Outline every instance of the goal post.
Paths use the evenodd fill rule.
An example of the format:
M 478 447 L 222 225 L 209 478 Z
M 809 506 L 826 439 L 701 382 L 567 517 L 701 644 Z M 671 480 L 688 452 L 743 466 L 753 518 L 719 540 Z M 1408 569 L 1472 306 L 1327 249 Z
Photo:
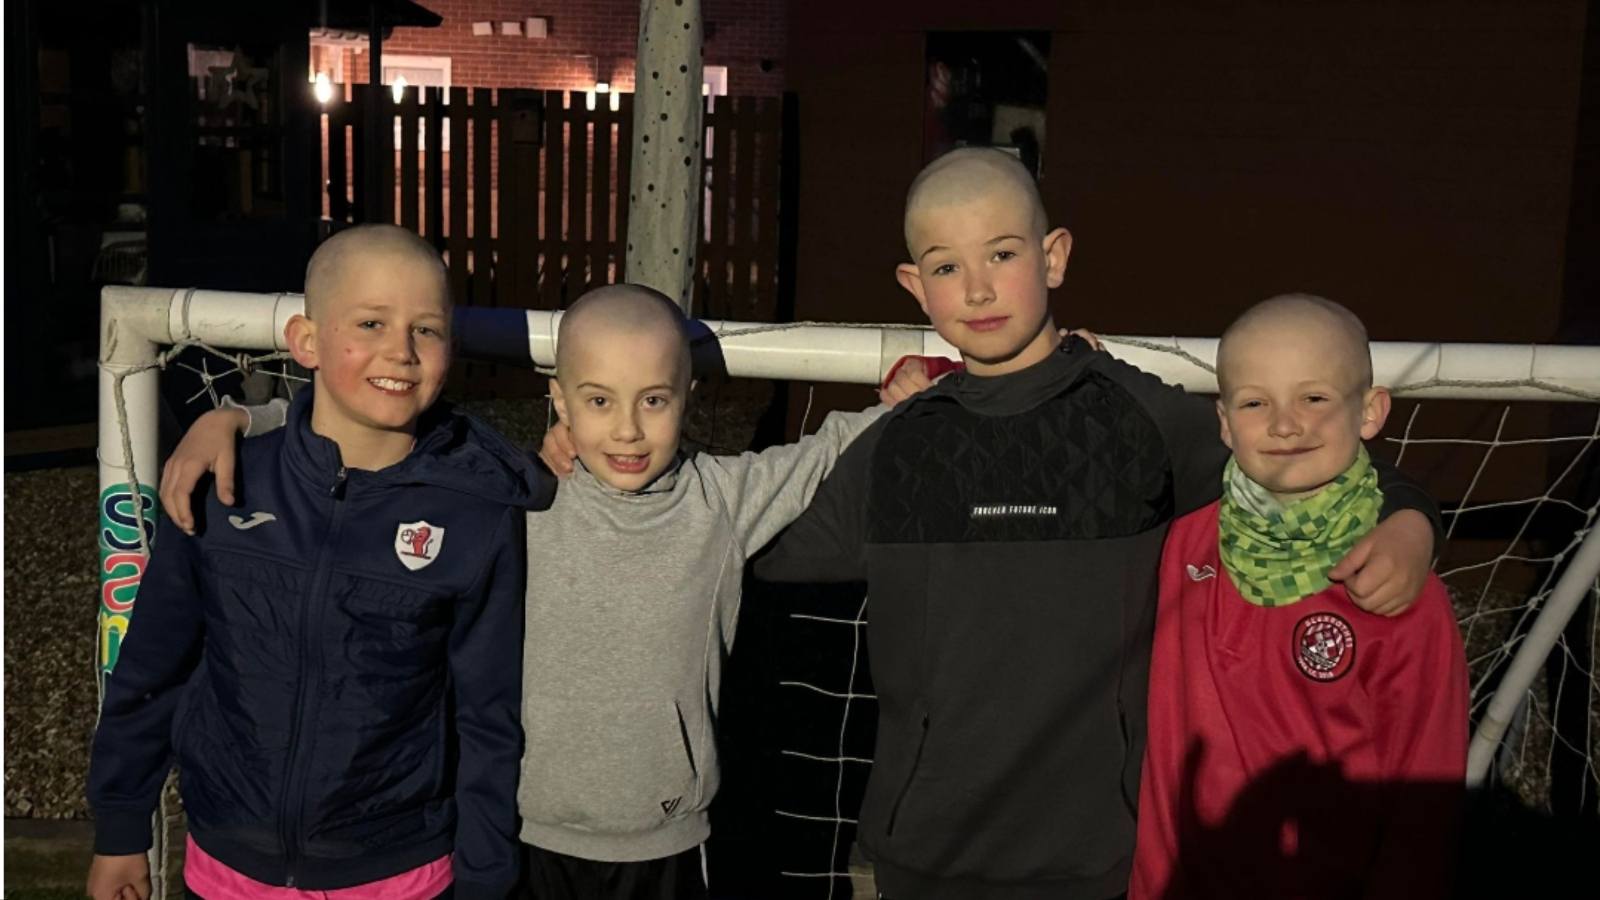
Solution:
M 257 294 L 208 290 L 110 286 L 102 291 L 98 418 L 100 594 L 96 676 L 102 691 L 133 615 L 157 519 L 159 376 L 176 352 L 195 345 L 235 361 L 236 370 L 246 371 L 263 357 L 282 358 L 285 323 L 304 308 L 299 294 Z M 956 350 L 926 326 L 694 321 L 690 326 L 697 372 L 744 378 L 876 384 L 898 358 L 909 353 L 957 358 Z M 1401 398 L 1600 403 L 1600 347 L 1476 343 L 1372 342 L 1374 380 Z M 1481 783 L 1506 730 L 1572 615 L 1600 578 L 1600 530 L 1592 507 L 1556 562 L 1567 562 L 1558 584 L 1541 605 L 1486 709 L 1472 743 L 1469 783 Z M 459 307 L 454 328 L 462 358 L 553 368 L 560 312 Z M 1110 353 L 1190 392 L 1215 393 L 1216 338 L 1103 337 Z

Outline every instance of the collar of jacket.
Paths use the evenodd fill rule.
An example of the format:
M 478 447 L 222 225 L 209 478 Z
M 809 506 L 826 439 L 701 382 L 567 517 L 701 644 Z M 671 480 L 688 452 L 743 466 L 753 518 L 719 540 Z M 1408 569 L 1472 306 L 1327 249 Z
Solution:
M 990 416 L 1011 416 L 1030 410 L 1055 396 L 1078 379 L 1096 355 L 1087 342 L 1075 336 L 1069 336 L 1045 359 L 1020 371 L 994 376 L 977 376 L 966 370 L 950 375 L 920 396 L 930 398 L 942 396 L 950 397 L 972 412 Z
M 481 421 L 441 399 L 418 420 L 415 445 L 405 459 L 378 471 L 353 470 L 345 476 L 356 475 L 369 486 L 397 486 L 426 485 L 440 487 L 486 500 L 529 509 L 547 509 L 554 492 L 554 479 L 531 457 Z M 343 466 L 337 443 L 311 430 L 313 390 L 304 388 L 295 395 L 288 412 L 283 450 L 286 463 L 298 475 L 320 489 L 331 493 L 337 487 Z

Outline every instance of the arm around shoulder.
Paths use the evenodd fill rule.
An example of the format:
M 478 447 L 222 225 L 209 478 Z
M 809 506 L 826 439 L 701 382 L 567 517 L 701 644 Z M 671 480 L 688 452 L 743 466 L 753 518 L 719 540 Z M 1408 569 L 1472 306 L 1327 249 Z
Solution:
M 814 434 L 802 436 L 798 441 L 735 457 L 701 456 L 706 476 L 716 482 L 728 508 L 745 553 L 748 558 L 799 517 L 812 502 L 821 483 L 834 471 L 845 451 L 888 411 L 884 406 L 875 406 L 862 412 L 830 412 Z
M 1214 397 L 1187 393 L 1181 386 L 1169 385 L 1156 376 L 1113 358 L 1103 357 L 1092 364 L 1135 397 L 1158 428 L 1165 444 L 1173 481 L 1174 519 L 1203 507 L 1220 497 L 1223 469 L 1230 453 L 1222 442 Z
M 827 478 L 818 486 L 807 507 L 778 537 L 771 547 L 755 563 L 755 575 L 767 581 L 810 583 L 840 582 L 861 580 L 866 577 L 866 551 L 871 463 L 881 431 L 887 421 L 880 419 L 877 426 L 869 429 L 839 456 Z

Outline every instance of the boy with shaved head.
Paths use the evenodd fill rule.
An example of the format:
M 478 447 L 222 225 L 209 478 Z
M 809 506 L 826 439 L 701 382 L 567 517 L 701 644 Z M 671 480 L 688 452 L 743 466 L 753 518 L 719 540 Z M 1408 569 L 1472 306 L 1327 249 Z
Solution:
M 1168 536 L 1162 561 L 1132 898 L 1327 897 L 1441 898 L 1449 895 L 1454 806 L 1465 776 L 1468 692 L 1464 653 L 1448 596 L 1434 575 L 1407 614 L 1387 619 L 1350 607 L 1326 573 L 1376 522 L 1384 498 L 1363 441 L 1377 436 L 1390 409 L 1387 390 L 1374 386 L 1366 335 L 1360 321 L 1342 306 L 1317 297 L 1287 294 L 1252 307 L 1225 332 L 1217 354 L 1222 441 L 1232 449 L 1220 500 L 1177 520 Z
M 963 148 L 937 159 L 916 178 L 908 195 L 905 232 L 911 260 L 895 271 L 940 335 L 960 350 L 966 368 L 896 408 L 847 450 L 809 508 L 757 564 L 758 576 L 793 581 L 866 580 L 871 603 L 868 639 L 879 706 L 877 747 L 856 839 L 875 863 L 879 889 L 889 900 L 1014 900 L 1116 897 L 1126 891 L 1132 861 L 1158 563 L 1163 539 L 1172 520 L 1215 501 L 1226 450 L 1217 440 L 1209 404 L 1056 332 L 1047 292 L 1062 283 L 1071 247 L 1068 231 L 1049 228 L 1034 182 L 1016 160 L 996 150 Z M 1360 605 L 1385 612 L 1405 605 L 1422 586 L 1432 554 L 1428 516 L 1405 508 L 1368 535 L 1331 573 Z M 1387 503 L 1432 508 L 1421 493 L 1397 484 Z
M 552 399 L 578 459 L 548 512 L 531 518 L 523 702 L 526 749 L 518 798 L 528 856 L 528 886 L 537 899 L 705 897 L 702 846 L 709 833 L 707 811 L 719 784 L 715 722 L 723 660 L 731 649 L 739 610 L 745 561 L 799 514 L 844 447 L 883 411 L 829 415 L 817 432 L 793 444 L 730 457 L 678 452 L 690 386 L 689 345 L 682 313 L 667 297 L 641 286 L 617 285 L 594 290 L 569 307 L 560 321 Z
M 197 525 L 184 506 L 184 529 L 163 517 L 128 634 L 107 683 L 91 761 L 88 799 L 98 821 L 87 893 L 98 900 L 148 897 L 151 821 L 167 772 L 176 760 L 189 824 L 184 879 L 191 898 L 430 900 L 437 896 L 502 898 L 515 886 L 519 867 L 514 796 L 522 736 L 518 725 L 523 579 L 523 510 L 549 490 L 521 453 L 492 431 L 437 401 L 450 362 L 450 304 L 442 262 L 424 240 L 393 226 L 360 226 L 331 237 L 314 255 L 307 272 L 305 313 L 289 319 L 284 337 L 296 361 L 313 372 L 311 390 L 301 391 L 287 411 L 288 426 L 243 446 L 239 511 L 208 500 Z
M 614 284 L 580 297 L 560 318 L 552 399 L 578 460 L 548 509 L 527 518 L 526 628 L 520 656 L 525 747 L 516 801 L 521 815 L 528 891 L 536 900 L 645 900 L 707 897 L 703 852 L 720 772 L 714 730 L 723 661 L 733 645 L 745 560 L 797 516 L 845 446 L 883 411 L 830 415 L 815 433 L 794 444 L 731 457 L 680 453 L 679 443 L 691 385 L 690 350 L 683 313 L 665 296 L 642 286 Z M 204 416 L 174 456 L 202 468 L 230 455 L 237 411 Z M 177 479 L 162 491 L 186 497 L 194 480 Z M 889 397 L 916 381 L 909 368 Z

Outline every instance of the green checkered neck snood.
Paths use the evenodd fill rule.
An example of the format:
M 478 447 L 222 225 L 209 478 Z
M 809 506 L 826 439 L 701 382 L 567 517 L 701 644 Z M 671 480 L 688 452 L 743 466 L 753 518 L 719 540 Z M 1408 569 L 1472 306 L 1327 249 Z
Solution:
M 1286 505 L 1242 472 L 1231 457 L 1226 466 L 1219 515 L 1219 547 L 1221 560 L 1241 595 L 1252 604 L 1269 607 L 1288 605 L 1323 590 L 1330 584 L 1327 573 L 1377 523 L 1383 500 L 1376 474 L 1365 447 L 1361 447 L 1354 463 L 1319 492 Z

